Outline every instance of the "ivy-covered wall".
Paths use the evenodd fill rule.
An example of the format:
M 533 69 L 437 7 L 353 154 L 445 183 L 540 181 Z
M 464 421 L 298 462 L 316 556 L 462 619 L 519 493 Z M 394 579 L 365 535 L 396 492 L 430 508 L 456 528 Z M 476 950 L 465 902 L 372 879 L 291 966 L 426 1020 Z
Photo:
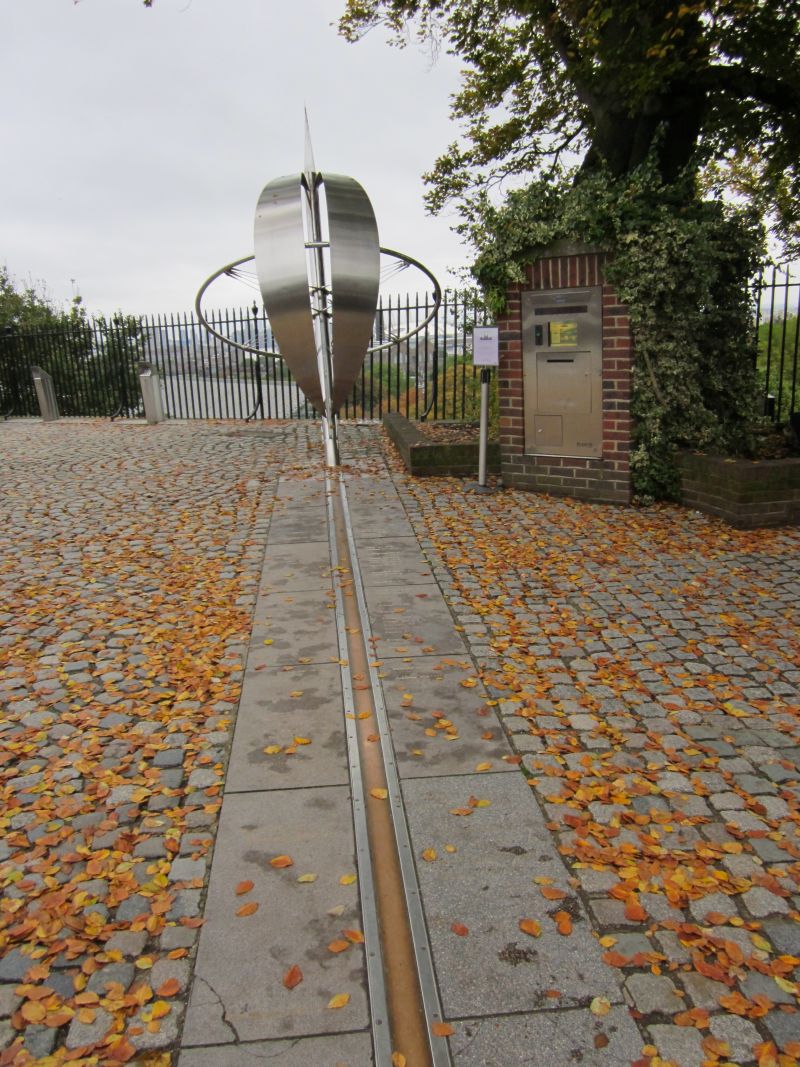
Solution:
M 681 483 L 676 454 L 680 448 L 694 448 L 732 456 L 748 455 L 753 447 L 752 428 L 757 412 L 752 307 L 748 286 L 763 252 L 763 229 L 751 214 L 720 202 L 699 200 L 692 185 L 663 185 L 653 167 L 646 165 L 618 180 L 602 172 L 587 175 L 570 187 L 538 182 L 509 194 L 501 208 L 487 203 L 469 233 L 480 249 L 473 271 L 496 315 L 503 314 L 509 289 L 525 280 L 526 267 L 557 240 L 580 241 L 608 249 L 605 277 L 628 310 L 635 352 L 631 404 L 633 418 L 631 468 L 635 496 L 642 501 L 679 498 Z

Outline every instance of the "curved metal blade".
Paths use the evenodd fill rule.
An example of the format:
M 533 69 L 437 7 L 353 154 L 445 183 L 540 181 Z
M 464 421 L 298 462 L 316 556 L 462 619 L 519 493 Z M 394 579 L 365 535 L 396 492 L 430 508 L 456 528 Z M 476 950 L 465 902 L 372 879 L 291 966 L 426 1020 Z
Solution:
M 308 400 L 321 415 L 325 410 L 320 380 L 317 350 L 312 321 L 302 208 L 301 175 L 288 175 L 271 181 L 263 189 L 256 208 L 254 232 L 256 268 L 262 297 L 272 331 L 282 356 Z
M 380 251 L 377 225 L 373 208 L 364 188 L 350 176 L 322 173 L 327 208 L 331 264 L 331 284 L 333 307 L 332 357 L 333 369 L 332 410 L 336 413 L 349 395 L 360 370 L 370 342 L 376 313 L 380 278 Z

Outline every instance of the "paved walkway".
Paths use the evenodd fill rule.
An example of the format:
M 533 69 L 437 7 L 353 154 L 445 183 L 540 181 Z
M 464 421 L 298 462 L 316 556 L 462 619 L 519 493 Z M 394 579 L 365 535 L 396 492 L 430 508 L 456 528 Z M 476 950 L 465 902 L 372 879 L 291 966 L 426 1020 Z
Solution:
M 357 547 L 441 998 L 456 1065 L 516 1064 L 793 1063 L 799 1051 L 798 967 L 798 542 L 795 531 L 740 535 L 679 509 L 621 510 L 512 493 L 476 498 L 455 481 L 409 482 L 372 428 L 346 428 L 344 450 Z M 3 500 L 0 677 L 4 841 L 0 848 L 0 1026 L 8 1049 L 0 1063 L 132 1062 L 224 1067 L 262 1062 L 370 1064 L 369 1023 L 333 597 L 323 489 L 313 426 L 139 425 L 14 423 L 0 426 L 9 490 Z

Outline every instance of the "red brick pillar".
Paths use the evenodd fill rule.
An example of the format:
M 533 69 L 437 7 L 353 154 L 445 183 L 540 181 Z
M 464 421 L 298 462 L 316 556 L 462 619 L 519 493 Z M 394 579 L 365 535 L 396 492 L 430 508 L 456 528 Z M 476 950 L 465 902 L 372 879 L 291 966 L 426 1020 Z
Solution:
M 631 372 L 633 352 L 627 308 L 619 303 L 613 287 L 606 282 L 604 275 L 606 254 L 601 251 L 569 246 L 555 249 L 527 267 L 525 282 L 511 286 L 508 291 L 506 312 L 498 321 L 500 336 L 499 394 L 501 463 L 504 485 L 598 501 L 627 503 L 630 499 Z M 526 454 L 525 437 L 524 375 L 521 294 L 526 290 L 563 290 L 596 286 L 602 287 L 602 453 L 599 459 L 564 455 Z

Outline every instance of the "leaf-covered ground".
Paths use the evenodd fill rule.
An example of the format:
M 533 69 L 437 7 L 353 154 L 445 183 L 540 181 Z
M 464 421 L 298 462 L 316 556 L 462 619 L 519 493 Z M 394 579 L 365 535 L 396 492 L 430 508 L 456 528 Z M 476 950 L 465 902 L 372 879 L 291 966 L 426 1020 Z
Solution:
M 267 435 L 226 424 L 147 427 L 99 422 L 0 424 L 3 459 L 0 536 L 0 1040 L 1 1064 L 169 1063 L 165 1049 L 179 1034 L 191 950 L 198 933 L 207 854 L 217 814 L 230 725 L 239 695 L 242 664 L 277 475 L 298 448 L 296 427 L 272 428 Z
M 489 497 L 465 492 L 464 482 L 452 479 L 409 480 L 387 441 L 385 448 L 395 480 L 414 507 L 409 512 L 430 557 L 446 567 L 445 592 L 481 667 L 482 675 L 590 914 L 608 966 L 620 969 L 644 1043 L 641 1064 L 752 1064 L 789 1067 L 800 1057 L 800 703 L 800 533 L 796 530 L 739 532 L 678 507 L 631 510 L 505 490 Z

